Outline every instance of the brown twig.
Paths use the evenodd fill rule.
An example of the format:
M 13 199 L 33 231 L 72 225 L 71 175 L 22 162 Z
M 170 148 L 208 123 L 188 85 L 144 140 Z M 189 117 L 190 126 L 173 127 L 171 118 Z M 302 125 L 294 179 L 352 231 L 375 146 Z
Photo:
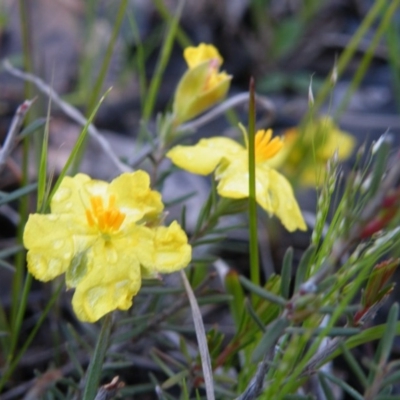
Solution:
M 3 64 L 4 65 L 4 69 L 12 75 L 26 81 L 33 83 L 41 92 L 45 94 L 70 118 L 78 124 L 82 126 L 86 126 L 87 120 L 81 112 L 64 101 L 60 97 L 54 90 L 39 78 L 32 74 L 23 72 L 13 67 L 10 62 L 6 60 Z M 107 154 L 116 167 L 122 172 L 130 172 L 132 169 L 127 165 L 121 162 L 111 147 L 109 143 L 98 131 L 93 124 L 90 124 L 88 128 L 88 133 L 101 147 L 105 154 Z
M 0 147 L 0 171 L 3 169 L 6 162 L 16 143 L 16 137 L 19 131 L 26 114 L 29 110 L 35 99 L 31 100 L 25 100 L 17 109 L 15 114 L 13 118 L 9 129 L 7 133 L 6 138 L 2 147 Z
M 229 98 L 217 106 L 211 109 L 210 111 L 198 118 L 185 124 L 179 126 L 178 130 L 183 131 L 188 131 L 195 130 L 213 120 L 219 116 L 223 114 L 228 110 L 241 105 L 248 104 L 249 98 L 249 92 L 244 92 L 246 93 L 241 93 Z M 265 96 L 256 95 L 255 100 L 257 104 L 264 110 L 269 114 L 266 121 L 266 125 L 270 125 L 275 115 L 275 108 L 273 103 Z

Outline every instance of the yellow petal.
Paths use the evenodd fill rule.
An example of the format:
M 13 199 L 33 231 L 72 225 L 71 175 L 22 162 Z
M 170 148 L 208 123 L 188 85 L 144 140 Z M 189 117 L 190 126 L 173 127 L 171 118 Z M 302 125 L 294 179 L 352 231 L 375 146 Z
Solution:
M 28 250 L 27 260 L 29 272 L 37 279 L 43 281 L 47 281 L 53 279 L 66 271 L 75 255 L 84 248 L 90 245 L 90 238 L 85 237 L 85 227 L 80 220 L 70 215 L 55 215 L 51 214 L 47 215 L 31 214 L 25 227 L 23 239 L 24 245 Z M 76 225 L 73 235 L 70 227 Z M 76 240 L 78 236 L 81 240 Z
M 154 265 L 154 243 L 155 229 L 143 226 L 132 225 L 129 230 L 124 231 L 125 238 L 129 238 L 129 249 L 134 253 L 140 264 L 146 266 L 150 266 Z
M 239 160 L 241 161 L 228 163 L 227 166 L 222 172 L 218 170 L 218 179 L 220 179 L 217 188 L 218 193 L 223 197 L 238 199 L 245 198 L 249 196 L 249 177 L 247 164 L 246 160 Z
M 175 220 L 169 227 L 163 227 L 163 226 L 155 228 L 153 259 L 153 265 L 144 266 L 145 271 L 150 275 L 154 273 L 170 273 L 185 268 L 189 263 L 191 259 L 191 247 L 188 243 L 188 239 L 185 233 Z
M 281 175 L 264 163 L 256 165 L 256 197 L 257 203 L 269 213 L 278 217 L 289 232 L 297 229 L 306 230 L 306 226 L 297 203 L 290 183 Z M 247 160 L 243 159 L 231 163 L 225 170 L 217 187 L 218 192 L 221 196 L 234 199 L 239 199 L 249 197 L 249 177 L 248 173 Z
M 289 182 L 285 177 L 274 170 L 271 169 L 269 173 L 269 194 L 274 214 L 279 218 L 287 230 L 291 232 L 297 229 L 305 231 L 307 227 L 302 216 L 300 209 L 294 195 L 293 190 Z
M 134 252 L 131 252 L 129 240 L 119 240 L 106 241 L 100 240 L 93 246 L 88 256 L 89 263 L 93 264 L 90 268 L 90 272 L 80 281 L 73 296 L 72 305 L 77 316 L 80 320 L 88 322 L 95 322 L 107 313 L 117 309 L 125 310 L 131 307 L 132 303 L 132 298 L 139 291 L 141 283 L 140 266 Z
M 330 131 L 327 136 L 326 141 L 320 150 L 320 155 L 324 160 L 328 160 L 332 156 L 336 150 L 338 155 L 339 160 L 343 160 L 347 159 L 351 155 L 355 145 L 355 138 L 346 132 L 339 129 L 335 127 L 335 128 Z
M 173 148 L 167 153 L 167 157 L 171 159 L 174 164 L 183 169 L 196 174 L 204 175 L 208 175 L 216 168 L 223 158 L 231 159 L 236 157 L 245 151 L 243 147 L 232 139 L 221 137 L 215 137 L 210 139 L 203 139 L 199 141 L 199 143 L 193 146 L 177 146 Z
M 217 60 L 218 66 L 222 65 L 223 60 L 219 52 L 213 45 L 209 45 L 202 43 L 196 47 L 192 46 L 185 48 L 184 53 L 184 57 L 189 67 L 192 68 L 200 64 L 205 61 L 213 59 Z
M 163 210 L 163 205 L 160 193 L 157 192 L 150 189 L 150 179 L 148 174 L 144 171 L 140 170 L 132 173 L 125 173 L 119 176 L 110 183 L 108 193 L 116 195 L 116 206 L 120 211 L 126 215 L 126 224 L 129 221 L 137 221 L 143 218 L 153 218 L 158 216 Z
M 58 189 L 51 200 L 51 212 L 57 214 L 72 213 L 78 215 L 85 215 L 85 207 L 81 197 L 87 198 L 87 194 L 82 189 L 85 183 L 92 181 L 90 177 L 84 174 L 78 174 L 73 177 L 64 177 Z
M 222 175 L 219 183 L 217 187 L 217 191 L 221 196 L 234 199 L 241 199 L 249 197 L 249 176 L 247 166 L 247 160 L 243 160 L 242 162 L 231 163 Z M 256 166 L 256 200 L 258 204 L 271 214 L 274 213 L 270 198 L 268 194 L 269 182 L 268 174 L 260 171 L 258 166 Z

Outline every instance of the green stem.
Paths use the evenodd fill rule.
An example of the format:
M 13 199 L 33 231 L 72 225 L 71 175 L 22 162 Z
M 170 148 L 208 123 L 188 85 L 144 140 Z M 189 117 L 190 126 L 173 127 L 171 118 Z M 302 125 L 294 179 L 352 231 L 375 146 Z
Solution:
M 19 326 L 17 317 L 26 307 L 26 303 L 22 302 L 20 297 L 22 290 L 25 273 L 25 252 L 21 251 L 16 256 L 15 261 L 16 271 L 13 278 L 12 287 L 11 318 L 11 336 L 19 337 Z M 30 21 L 28 17 L 29 13 L 29 4 L 21 0 L 19 2 L 19 9 L 21 32 L 23 51 L 23 61 L 24 67 L 27 72 L 33 72 L 32 51 L 30 39 Z M 29 209 L 28 204 L 29 198 L 25 196 L 19 200 L 19 209 L 20 221 L 18 225 L 17 236 L 20 243 L 22 243 L 23 232 Z M 28 168 L 29 158 L 30 138 L 26 137 L 23 141 L 22 170 L 21 188 L 28 185 Z M 33 96 L 33 88 L 31 83 L 25 82 L 25 99 L 31 99 Z M 29 121 L 28 117 L 26 120 Z
M 337 73 L 338 79 L 341 77 L 351 59 L 358 48 L 361 41 L 374 22 L 381 12 L 384 6 L 387 4 L 387 0 L 377 0 L 374 4 L 362 22 L 360 26 L 339 58 L 337 65 Z M 317 112 L 331 91 L 332 85 L 330 77 L 328 77 L 319 91 L 314 103 L 314 111 Z
M 123 21 L 126 14 L 126 10 L 128 5 L 128 0 L 121 0 L 110 40 L 107 47 L 105 55 L 98 78 L 97 79 L 90 98 L 86 114 L 90 115 L 98 102 L 100 96 L 103 89 L 103 84 L 105 80 L 109 67 L 112 57 L 116 41 Z
M 13 332 L 20 332 L 27 304 L 32 282 L 32 275 L 28 273 L 26 276 L 25 284 L 22 290 L 22 295 L 18 302 L 19 306 L 17 310 L 17 314 L 14 321 Z M 9 358 L 9 363 L 13 359 L 19 340 L 19 335 L 15 334 L 11 336 L 11 340 Z M 25 260 L 25 252 L 20 252 L 20 254 L 23 254 Z
M 108 348 L 109 340 L 110 335 L 112 326 L 112 313 L 108 313 L 104 318 L 102 322 L 103 323 L 97 342 L 96 347 L 87 372 L 86 381 L 85 387 L 83 395 L 82 400 L 92 400 L 94 399 L 99 388 L 99 384 L 101 376 L 101 373 L 106 352 Z
M 112 57 L 116 41 L 118 37 L 121 26 L 125 16 L 128 4 L 128 0 L 121 0 L 114 25 L 110 40 L 107 46 L 106 52 L 102 63 L 100 71 L 93 88 L 87 105 L 86 112 L 87 116 L 91 115 L 99 100 L 98 100 L 103 89 L 103 87 Z M 82 145 L 75 159 L 71 170 L 76 173 L 77 172 L 82 161 L 86 146 L 86 140 Z
M 248 135 L 248 152 L 249 174 L 249 225 L 250 247 L 250 278 L 253 284 L 258 285 L 260 284 L 260 277 L 259 264 L 258 249 L 257 226 L 257 214 L 256 191 L 256 171 L 255 166 L 256 162 L 255 157 L 255 121 L 256 117 L 255 112 L 255 86 L 254 79 L 251 78 L 249 91 L 250 95 L 249 102 L 249 112 Z
M 155 105 L 156 97 L 160 87 L 162 78 L 169 59 L 171 54 L 173 45 L 178 27 L 180 18 L 185 1 L 181 0 L 178 5 L 174 18 L 170 21 L 170 25 L 163 44 L 160 56 L 158 60 L 154 75 L 150 83 L 150 86 L 147 95 L 146 101 L 143 108 L 143 112 L 142 116 L 145 123 L 148 122 L 151 116 Z M 155 4 L 160 3 L 156 0 L 152 0 Z
M 17 354 L 6 366 L 3 370 L 4 372 L 0 379 L 0 393 L 4 387 L 9 381 L 12 374 L 17 367 L 22 357 L 31 344 L 37 333 L 40 327 L 41 327 L 49 312 L 53 306 L 59 295 L 63 286 L 61 283 L 48 302 L 45 308 L 41 314 L 37 322 L 34 327 L 31 331 L 27 339 L 23 343 L 21 348 Z M 27 281 L 29 280 L 29 284 L 27 283 L 25 287 L 29 286 L 32 280 L 30 275 L 27 276 Z M 29 294 L 29 289 L 24 291 Z
M 367 50 L 363 58 L 359 67 L 358 67 L 354 77 L 352 80 L 350 85 L 346 92 L 343 100 L 335 114 L 335 119 L 338 120 L 343 112 L 345 111 L 350 101 L 353 94 L 360 84 L 366 73 L 375 53 L 375 49 L 381 41 L 383 34 L 387 33 L 390 26 L 390 22 L 392 18 L 394 13 L 399 5 L 399 1 L 397 0 L 391 2 L 381 21 L 373 38 L 370 45 Z

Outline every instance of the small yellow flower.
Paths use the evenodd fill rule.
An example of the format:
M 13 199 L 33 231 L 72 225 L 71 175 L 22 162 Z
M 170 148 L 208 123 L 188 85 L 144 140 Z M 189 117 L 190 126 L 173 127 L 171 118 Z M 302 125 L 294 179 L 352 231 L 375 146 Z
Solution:
M 223 137 L 215 137 L 208 139 L 202 139 L 196 146 L 177 146 L 171 149 L 167 154 L 174 164 L 193 173 L 206 175 L 215 170 L 215 177 L 219 182 L 217 188 L 218 193 L 225 198 L 241 199 L 249 196 L 248 149 L 231 139 Z M 289 231 L 293 231 L 297 229 L 306 230 L 306 226 L 295 198 L 290 184 L 286 178 L 269 166 L 270 161 L 281 149 L 283 145 L 282 141 L 277 137 L 271 140 L 272 130 L 265 131 L 261 130 L 256 133 L 255 142 L 256 170 L 256 199 L 259 205 L 271 214 L 275 214 Z
M 87 175 L 79 174 L 74 177 L 65 177 L 51 202 L 51 215 L 31 214 L 26 224 L 23 239 L 25 247 L 28 249 L 27 260 L 29 272 L 38 280 L 47 281 L 65 273 L 67 288 L 76 288 L 72 302 L 74 310 L 80 321 L 94 322 L 106 314 L 116 309 L 126 310 L 132 306 L 132 298 L 139 291 L 142 278 L 154 276 L 158 273 L 169 273 L 186 267 L 191 260 L 191 248 L 187 241 L 187 236 L 175 221 L 169 227 L 159 226 L 159 220 L 163 207 L 160 194 L 149 188 L 149 175 L 143 171 L 121 174 L 109 184 L 103 181 L 92 180 Z
M 198 115 L 224 98 L 229 88 L 232 77 L 223 72 L 218 72 L 223 60 L 218 51 L 214 46 L 202 43 L 196 47 L 189 47 L 184 50 L 184 57 L 188 65 L 188 69 L 181 79 L 175 93 L 173 108 L 176 124 L 180 124 Z
M 282 167 L 285 172 L 292 176 L 299 176 L 299 182 L 305 186 L 314 186 L 322 184 L 328 159 L 337 151 L 338 161 L 346 160 L 351 155 L 355 145 L 355 139 L 348 133 L 340 129 L 328 115 L 308 123 L 302 131 L 296 127 L 288 129 L 284 133 L 285 148 L 272 162 L 274 167 Z

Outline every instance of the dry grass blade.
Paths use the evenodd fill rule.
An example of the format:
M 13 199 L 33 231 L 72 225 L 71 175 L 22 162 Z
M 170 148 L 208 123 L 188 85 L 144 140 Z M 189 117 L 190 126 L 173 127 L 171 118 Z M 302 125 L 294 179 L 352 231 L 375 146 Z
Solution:
M 202 366 L 207 397 L 207 400 L 215 400 L 214 392 L 214 388 L 211 361 L 207 343 L 207 339 L 200 309 L 193 291 L 187 278 L 184 271 L 180 271 L 181 276 L 189 299 L 198 343 L 199 347 L 200 354 L 202 362 Z

